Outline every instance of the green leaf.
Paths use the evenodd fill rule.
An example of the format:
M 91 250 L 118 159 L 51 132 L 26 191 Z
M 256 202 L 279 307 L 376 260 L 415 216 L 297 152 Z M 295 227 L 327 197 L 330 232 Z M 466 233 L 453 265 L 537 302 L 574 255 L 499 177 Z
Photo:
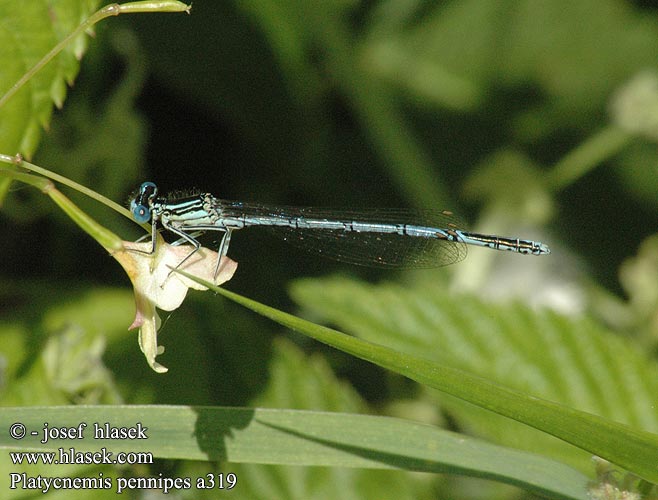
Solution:
M 658 415 L 653 407 L 658 393 L 658 370 L 655 364 L 626 341 L 586 319 L 572 319 L 547 311 L 533 311 L 522 305 L 502 306 L 487 304 L 472 296 L 454 296 L 437 287 L 412 288 L 395 285 L 372 286 L 344 279 L 300 280 L 291 288 L 294 298 L 318 319 L 333 324 L 368 341 L 382 343 L 396 350 L 466 371 L 514 389 L 654 433 L 658 431 Z M 589 458 L 567 446 L 529 428 L 455 402 L 438 396 L 444 402 L 450 406 L 463 425 L 498 442 L 535 451 L 544 451 L 585 468 L 590 468 Z
M 50 404 L 54 405 L 74 402 L 80 404 L 119 403 L 124 401 L 118 392 L 112 375 L 103 363 L 102 357 L 105 351 L 106 338 L 90 332 L 74 324 L 70 324 L 60 331 L 52 332 L 45 342 L 33 347 L 30 353 L 35 356 L 28 358 L 32 363 L 19 372 L 7 369 L 2 375 L 5 386 L 0 394 L 0 406 L 16 405 Z M 24 357 L 24 352 L 1 349 L 0 357 L 15 362 Z M 4 344 L 12 339 L 6 327 L 0 327 L 0 336 Z M 13 347 L 7 343 L 7 348 Z
M 240 498 L 345 498 L 350 496 L 354 498 L 405 499 L 433 498 L 429 487 L 432 483 L 424 478 L 401 471 L 394 474 L 384 471 L 336 467 L 311 468 L 250 464 L 232 464 L 225 468 L 236 474 L 241 479 Z M 308 356 L 287 339 L 276 339 L 270 364 L 268 385 L 253 403 L 255 407 L 288 408 L 356 413 L 366 413 L 366 405 L 348 383 L 337 380 L 323 357 L 316 355 Z M 351 417 L 345 416 L 347 426 Z
M 476 405 L 541 430 L 623 467 L 649 481 L 658 482 L 658 435 L 631 427 L 557 403 L 520 392 L 464 371 L 430 361 L 426 355 L 416 357 L 375 343 L 359 340 L 332 329 L 320 326 L 246 298 L 181 271 L 177 271 L 224 296 L 248 308 L 285 326 L 336 348 L 433 388 L 440 390 Z M 457 321 L 468 321 L 468 317 L 459 317 Z M 485 353 L 473 353 L 481 357 Z M 401 317 L 402 322 L 410 318 Z M 547 335 L 553 330 L 547 328 Z M 490 340 L 495 343 L 495 335 Z M 558 354 L 565 354 L 562 349 Z
M 237 462 L 395 469 L 468 474 L 505 481 L 554 498 L 585 499 L 585 477 L 563 465 L 523 452 L 501 448 L 429 426 L 388 417 L 295 410 L 165 406 L 97 406 L 5 408 L 0 415 L 0 428 L 7 429 L 18 421 L 27 427 L 28 436 L 19 441 L 12 439 L 7 431 L 0 434 L 0 448 L 7 450 L 56 450 L 62 442 L 52 440 L 44 446 L 40 442 L 42 437 L 29 435 L 32 431 L 41 432 L 45 422 L 57 423 L 58 427 L 77 427 L 82 422 L 87 424 L 83 439 L 75 441 L 77 451 L 97 451 L 101 446 L 113 451 L 151 452 L 155 457 Z M 147 440 L 131 440 L 128 448 L 125 440 L 96 440 L 92 438 L 95 423 L 106 423 L 116 427 L 133 427 L 139 422 L 146 428 Z
M 65 0 L 53 3 L 45 0 L 35 0 L 28 2 L 5 0 L 0 3 L 0 17 L 3 21 L 0 31 L 0 66 L 4 69 L 0 74 L 0 96 L 4 93 L 61 40 L 78 26 L 100 3 L 96 0 Z M 85 36 L 80 36 L 35 76 L 0 111 L 0 151 L 12 153 L 20 152 L 28 157 L 34 152 L 41 133 L 41 128 L 49 124 L 53 103 L 61 106 L 65 97 L 67 83 L 72 83 L 78 71 L 78 61 L 86 45 Z
M 300 351 L 296 346 L 285 339 L 276 339 L 274 346 L 274 351 L 269 370 L 269 383 L 253 403 L 254 406 L 347 412 L 354 413 L 366 411 L 366 405 L 355 390 L 346 382 L 341 382 L 336 379 L 329 366 L 323 358 L 315 354 L 309 356 Z
M 121 201 L 129 190 L 134 188 L 142 174 L 142 166 L 147 140 L 147 125 L 143 116 L 136 108 L 136 100 L 142 90 L 145 74 L 144 55 L 134 34 L 127 30 L 113 27 L 99 34 L 95 41 L 100 45 L 89 52 L 88 65 L 70 98 L 67 102 L 66 111 L 59 115 L 44 138 L 36 156 L 36 161 L 61 175 L 93 188 L 109 198 Z M 105 68 L 115 63 L 117 57 L 122 57 L 123 71 L 115 77 L 112 87 L 91 101 L 88 96 L 97 91 L 98 82 L 94 81 L 98 74 L 102 74 Z M 80 197 L 74 200 L 93 216 L 99 212 L 98 201 L 86 197 Z M 15 199 L 15 215 L 23 217 L 36 215 L 27 207 L 36 205 L 31 199 L 19 204 Z
M 53 103 L 62 108 L 66 92 L 66 84 L 72 84 L 79 68 L 78 61 L 82 57 L 86 44 L 85 31 L 90 31 L 95 24 L 101 20 L 124 13 L 157 12 L 189 12 L 189 6 L 175 0 L 126 2 L 122 4 L 111 4 L 91 14 L 97 6 L 97 0 L 63 0 L 55 3 L 43 0 L 19 3 L 4 0 L 0 5 L 0 11 L 4 30 L 0 30 L 0 64 L 5 69 L 0 76 L 0 150 L 19 153 L 29 157 L 35 150 L 40 136 L 41 128 L 49 125 Z M 4 199 L 10 180 L 5 178 L 0 181 L 0 201 Z
M 0 394 L 0 406 L 17 405 L 84 403 L 90 404 L 123 402 L 123 398 L 118 394 L 114 378 L 104 364 L 105 347 L 106 343 L 135 337 L 126 331 L 134 308 L 134 295 L 126 290 L 77 288 L 69 285 L 54 298 L 43 294 L 44 283 L 24 283 L 18 284 L 6 284 L 13 290 L 12 299 L 25 306 L 14 309 L 16 316 L 25 318 L 28 326 L 21 328 L 13 324 L 0 324 L 0 358 L 4 359 L 2 377 L 3 382 Z
M 7 91 L 63 38 L 94 10 L 99 2 L 95 0 L 65 0 L 53 3 L 46 0 L 19 2 L 5 0 L 0 2 L 0 17 L 3 21 L 0 31 L 0 65 L 3 69 L 0 73 L 0 98 Z M 80 36 L 40 71 L 0 109 L 0 152 L 11 154 L 20 153 L 29 157 L 35 152 L 43 128 L 48 126 L 52 113 L 53 103 L 62 106 L 66 93 L 66 83 L 72 83 L 78 71 L 78 60 L 83 54 L 86 44 L 85 36 Z M 11 181 L 3 177 L 0 181 L 0 204 L 4 198 Z

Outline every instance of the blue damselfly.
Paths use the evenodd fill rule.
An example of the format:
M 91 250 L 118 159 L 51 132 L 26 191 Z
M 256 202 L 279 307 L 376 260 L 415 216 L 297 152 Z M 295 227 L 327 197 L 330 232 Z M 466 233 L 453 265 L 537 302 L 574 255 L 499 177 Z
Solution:
M 458 262 L 466 256 L 467 244 L 524 254 L 541 255 L 550 253 L 549 247 L 540 242 L 463 231 L 450 211 L 424 210 L 364 209 L 343 210 L 307 207 L 271 206 L 218 199 L 209 193 L 180 197 L 160 197 L 156 184 L 144 181 L 132 200 L 130 208 L 135 220 L 140 223 L 152 222 L 152 253 L 156 248 L 156 232 L 159 224 L 166 230 L 192 245 L 194 249 L 179 265 L 192 256 L 201 247 L 195 236 L 208 231 L 218 231 L 223 233 L 218 252 L 220 257 L 227 255 L 232 231 L 255 226 L 266 227 L 282 236 L 286 241 L 328 257 L 353 264 L 372 266 L 426 268 L 443 266 Z

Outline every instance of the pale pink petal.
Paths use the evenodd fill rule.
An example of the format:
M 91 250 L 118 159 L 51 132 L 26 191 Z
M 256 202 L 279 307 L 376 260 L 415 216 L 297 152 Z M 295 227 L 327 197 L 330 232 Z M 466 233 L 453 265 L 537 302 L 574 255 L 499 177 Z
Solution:
M 114 258 L 124 267 L 133 284 L 136 303 L 136 316 L 129 329 L 139 328 L 139 345 L 149 364 L 154 370 L 160 373 L 167 372 L 166 368 L 155 361 L 155 357 L 165 351 L 164 347 L 157 344 L 157 332 L 160 326 L 160 320 L 156 308 L 171 311 L 181 306 L 189 288 L 208 290 L 194 281 L 172 271 L 193 250 L 189 245 L 172 246 L 159 239 L 156 254 L 148 254 L 151 248 L 151 242 L 141 243 L 124 242 L 124 249 L 113 254 Z M 219 284 L 226 282 L 232 277 L 237 267 L 237 262 L 223 256 L 217 278 L 214 279 L 218 253 L 202 247 L 178 268 L 205 280 Z

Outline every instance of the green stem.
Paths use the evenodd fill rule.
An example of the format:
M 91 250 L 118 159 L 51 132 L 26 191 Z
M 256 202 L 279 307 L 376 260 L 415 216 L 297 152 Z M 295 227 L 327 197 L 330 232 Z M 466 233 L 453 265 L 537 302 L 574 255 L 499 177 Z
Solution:
M 5 168 L 0 168 L 0 174 L 36 187 L 46 194 L 81 228 L 105 248 L 110 251 L 117 251 L 123 249 L 123 243 L 120 237 L 98 223 L 83 211 L 55 187 L 51 181 L 45 178 L 12 170 Z M 0 160 L 6 160 L 6 155 L 0 155 Z
M 106 228 L 102 226 L 84 212 L 69 199 L 58 190 L 51 184 L 43 191 L 48 194 L 55 203 L 81 228 L 105 248 L 110 251 L 117 251 L 123 249 L 123 244 L 121 238 Z
M 65 185 L 97 201 L 134 222 L 132 215 L 129 210 L 110 199 L 72 180 L 26 161 L 19 155 L 11 156 L 0 154 L 0 162 L 9 163 L 26 169 Z M 151 224 L 140 224 L 144 229 L 151 232 Z M 20 177 L 14 176 L 18 179 Z
M 52 186 L 52 182 L 45 178 L 36 176 L 29 174 L 18 172 L 14 170 L 3 167 L 0 167 L 0 175 L 16 180 L 23 182 L 43 191 L 48 190 L 48 186 Z
M 617 153 L 630 142 L 631 135 L 617 127 L 608 126 L 581 144 L 556 164 L 548 176 L 548 183 L 556 191 L 572 184 L 600 164 Z

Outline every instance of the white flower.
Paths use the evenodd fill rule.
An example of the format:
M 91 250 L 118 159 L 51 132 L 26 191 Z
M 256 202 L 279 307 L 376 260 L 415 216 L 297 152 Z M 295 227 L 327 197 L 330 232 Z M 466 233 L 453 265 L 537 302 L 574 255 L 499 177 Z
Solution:
M 133 283 L 136 303 L 136 314 L 135 319 L 129 329 L 139 328 L 139 345 L 152 369 L 160 373 L 166 372 L 167 368 L 156 362 L 155 357 L 164 352 L 164 346 L 157 346 L 157 331 L 161 324 L 156 308 L 171 312 L 181 305 L 190 287 L 201 291 L 207 288 L 171 270 L 177 268 L 218 285 L 230 280 L 237 268 L 237 262 L 223 256 L 217 277 L 214 277 L 218 253 L 203 247 L 178 267 L 181 262 L 192 252 L 193 247 L 186 245 L 173 246 L 166 243 L 159 238 L 155 254 L 148 254 L 152 247 L 150 242 L 141 243 L 123 242 L 123 248 L 111 254 L 123 267 Z

